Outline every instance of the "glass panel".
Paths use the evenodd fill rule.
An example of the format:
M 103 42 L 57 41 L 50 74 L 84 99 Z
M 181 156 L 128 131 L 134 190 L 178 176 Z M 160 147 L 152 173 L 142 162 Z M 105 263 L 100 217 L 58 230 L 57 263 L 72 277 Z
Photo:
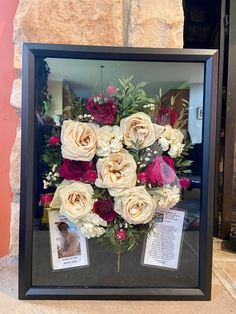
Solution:
M 37 189 L 35 197 L 32 280 L 33 286 L 123 287 L 158 287 L 191 288 L 198 287 L 199 265 L 199 241 L 202 158 L 203 89 L 204 65 L 199 63 L 150 62 L 66 59 L 48 58 L 37 62 L 36 94 L 37 110 L 37 140 Z M 171 208 L 185 212 L 178 266 L 173 268 L 144 266 L 142 262 L 146 235 L 152 233 L 152 222 L 158 223 L 157 212 L 161 209 L 167 210 Z M 52 219 L 49 233 L 48 215 L 52 198 L 51 207 L 60 209 L 61 214 L 68 216 L 66 220 L 62 216 Z M 78 265 L 74 257 L 83 255 L 83 246 L 87 248 L 88 260 Z M 174 230 L 166 244 L 176 245 L 171 236 L 176 237 Z M 74 253 L 67 253 L 72 242 L 74 246 Z M 80 236 L 80 247 L 75 250 L 75 243 Z M 90 238 L 83 243 L 83 235 Z M 63 134 L 60 138 L 62 124 Z

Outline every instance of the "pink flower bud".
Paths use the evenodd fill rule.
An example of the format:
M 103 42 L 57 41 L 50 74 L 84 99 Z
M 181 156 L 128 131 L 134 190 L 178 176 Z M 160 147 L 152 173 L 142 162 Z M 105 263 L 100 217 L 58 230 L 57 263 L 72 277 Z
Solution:
M 117 89 L 114 85 L 110 85 L 108 86 L 107 87 L 106 92 L 109 97 L 115 96 L 114 95 Z
M 55 136 L 51 136 L 49 139 L 49 143 L 51 146 L 55 146 L 59 144 L 60 140 L 60 138 L 58 136 L 54 135 Z
M 179 179 L 180 186 L 185 189 L 189 187 L 190 185 L 190 179 L 186 177 L 183 177 Z
M 121 241 L 124 241 L 125 240 L 127 235 L 126 236 L 126 231 L 125 230 L 121 228 L 121 229 L 118 230 L 116 234 L 117 238 Z

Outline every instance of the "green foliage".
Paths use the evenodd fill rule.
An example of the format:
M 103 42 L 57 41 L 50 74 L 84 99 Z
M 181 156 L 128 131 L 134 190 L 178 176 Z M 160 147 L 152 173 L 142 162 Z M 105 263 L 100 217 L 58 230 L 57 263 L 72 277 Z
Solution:
M 59 145 L 57 146 L 53 146 L 49 148 L 45 148 L 44 154 L 42 156 L 42 160 L 47 164 L 49 168 L 52 168 L 55 163 L 56 165 L 60 164 L 61 156 L 61 150 Z
M 184 125 L 185 127 L 188 120 L 189 110 L 188 105 L 188 101 L 184 99 L 181 99 L 182 103 L 182 108 L 179 114 L 179 116 L 177 120 L 175 122 L 173 126 L 174 128 L 183 129 Z M 171 98 L 173 97 L 171 106 L 174 108 L 175 101 L 178 95 L 178 93 L 176 96 L 172 96 Z
M 176 173 L 177 175 L 181 175 L 190 174 L 191 172 L 191 170 L 186 168 L 190 167 L 193 161 L 191 160 L 187 160 L 186 158 L 189 154 L 189 150 L 194 148 L 190 140 L 187 140 L 186 142 L 183 150 L 180 157 L 176 158 L 175 159 L 175 163 Z
M 128 148 L 129 153 L 133 156 L 135 161 L 136 161 L 136 163 L 140 161 L 141 155 L 141 147 L 142 141 L 138 140 L 136 142 L 132 141 L 133 148 L 132 146 L 132 148 Z
M 38 77 L 37 84 L 39 85 L 37 86 L 38 92 L 38 102 L 40 106 L 40 114 L 41 116 L 45 115 L 48 111 L 52 101 L 52 97 L 48 92 L 48 77 L 50 73 L 50 69 L 47 63 L 44 59 L 38 59 L 38 61 L 36 65 L 36 70 Z
M 103 188 L 98 188 L 98 187 L 94 185 L 94 192 L 92 198 L 95 199 L 111 199 L 111 197 L 107 189 Z
M 116 122 L 114 123 L 118 124 L 120 120 L 121 119 L 140 111 L 144 111 L 144 110 L 143 106 L 154 102 L 154 100 L 153 99 L 148 97 L 145 92 L 143 88 L 143 87 L 147 85 L 147 83 L 146 82 L 142 82 L 135 85 L 131 82 L 133 78 L 133 76 L 132 76 L 127 79 L 118 79 L 118 88 L 115 94 L 116 101 L 118 104 Z
M 139 225 L 139 227 L 136 226 L 131 224 L 126 223 L 120 216 L 118 216 L 114 222 L 109 224 L 108 225 L 106 229 L 106 233 L 101 237 L 97 240 L 104 244 L 107 248 L 112 250 L 117 254 L 122 254 L 126 252 L 134 250 L 138 245 L 138 241 L 143 237 L 148 234 L 149 230 L 150 232 L 150 227 L 147 225 Z M 125 230 L 126 234 L 126 239 L 122 241 L 117 237 L 117 233 L 120 228 L 121 225 L 125 225 L 126 224 L 126 227 L 121 227 Z
M 166 98 L 163 99 L 162 93 L 162 89 L 160 87 L 159 92 L 160 93 L 156 94 L 156 99 L 155 103 L 156 107 L 156 111 L 157 111 L 161 108 L 162 104 L 162 103 Z
M 52 136 L 56 136 L 60 137 L 60 130 L 57 128 L 53 128 L 51 134 L 51 136 L 46 135 L 45 138 L 44 152 L 41 157 L 44 162 L 46 163 L 49 168 L 52 168 L 54 164 L 59 165 L 61 162 L 61 145 L 59 144 L 54 146 L 50 145 L 49 140 L 50 137 Z
M 70 89 L 68 85 L 67 84 L 64 88 L 64 91 L 66 107 L 63 108 L 64 115 L 69 118 L 73 120 L 76 120 L 78 116 L 87 112 L 85 108 L 85 104 L 82 104 L 82 99 L 76 96 L 74 92 Z
M 157 196 L 160 200 L 161 199 L 163 198 L 163 194 L 162 194 L 158 191 L 160 191 L 160 188 L 153 188 L 152 186 L 152 188 L 148 190 L 148 192 L 149 194 Z

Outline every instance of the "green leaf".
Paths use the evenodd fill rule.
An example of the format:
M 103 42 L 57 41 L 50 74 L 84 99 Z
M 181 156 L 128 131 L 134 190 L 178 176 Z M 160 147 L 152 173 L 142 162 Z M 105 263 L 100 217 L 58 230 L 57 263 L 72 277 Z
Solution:
M 136 87 L 137 88 L 142 88 L 148 84 L 148 82 L 141 82 L 137 84 Z

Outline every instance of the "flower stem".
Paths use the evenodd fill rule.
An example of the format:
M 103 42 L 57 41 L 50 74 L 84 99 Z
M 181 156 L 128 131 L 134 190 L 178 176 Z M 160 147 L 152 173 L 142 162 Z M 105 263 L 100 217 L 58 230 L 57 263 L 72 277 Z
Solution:
M 119 251 L 117 254 L 117 272 L 120 272 L 120 255 L 121 255 Z

